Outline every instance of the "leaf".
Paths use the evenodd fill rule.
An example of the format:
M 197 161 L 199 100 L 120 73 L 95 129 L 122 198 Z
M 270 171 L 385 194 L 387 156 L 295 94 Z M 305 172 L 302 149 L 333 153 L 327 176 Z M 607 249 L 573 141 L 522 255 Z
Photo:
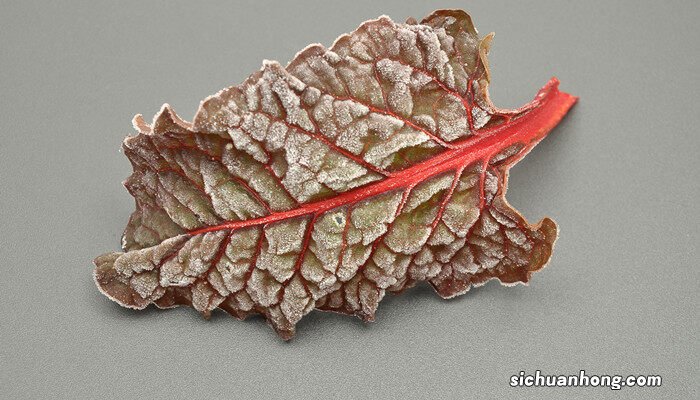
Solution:
M 486 58 L 492 35 L 480 39 L 466 12 L 440 9 L 419 23 L 397 24 L 385 17 L 363 23 L 355 32 L 339 37 L 330 49 L 314 44 L 301 51 L 285 69 L 271 60 L 240 85 L 225 89 L 203 101 L 192 124 L 181 120 L 166 103 L 149 126 L 138 114 L 133 121 L 138 134 L 124 140 L 123 150 L 133 165 L 133 173 L 124 184 L 137 202 L 123 237 L 123 252 L 105 254 L 96 259 L 95 280 L 102 293 L 123 306 L 141 310 L 152 303 L 161 308 L 190 305 L 207 317 L 218 307 L 239 318 L 260 312 L 283 339 L 292 338 L 297 321 L 313 309 L 351 314 L 370 322 L 385 292 L 398 292 L 427 280 L 443 298 L 452 298 L 495 278 L 506 284 L 525 283 L 548 262 L 558 232 L 554 222 L 546 218 L 532 226 L 504 200 L 509 168 L 529 151 L 554 127 L 577 99 L 558 90 L 558 80 L 552 79 L 528 105 L 514 111 L 495 108 L 488 97 L 489 70 Z

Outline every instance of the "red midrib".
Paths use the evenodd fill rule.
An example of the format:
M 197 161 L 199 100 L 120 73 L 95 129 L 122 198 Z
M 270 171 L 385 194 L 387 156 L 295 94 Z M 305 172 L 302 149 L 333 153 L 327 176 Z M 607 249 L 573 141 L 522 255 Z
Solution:
M 241 228 L 265 224 L 299 216 L 314 215 L 345 205 L 350 204 L 393 190 L 407 187 L 450 170 L 466 166 L 476 161 L 490 158 L 509 146 L 519 142 L 527 144 L 539 141 L 556 125 L 578 98 L 557 89 L 558 82 L 554 77 L 539 93 L 534 102 L 539 104 L 522 116 L 489 132 L 477 132 L 477 136 L 466 139 L 462 145 L 456 144 L 455 148 L 448 150 L 429 159 L 398 172 L 380 181 L 346 192 L 325 200 L 304 204 L 294 209 L 273 213 L 263 217 L 240 221 L 231 221 L 190 231 L 191 236 L 215 231 Z

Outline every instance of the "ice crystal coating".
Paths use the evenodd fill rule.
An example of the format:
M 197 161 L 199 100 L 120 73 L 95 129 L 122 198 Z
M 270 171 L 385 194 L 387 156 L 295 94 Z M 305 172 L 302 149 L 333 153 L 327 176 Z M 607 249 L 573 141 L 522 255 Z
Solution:
M 330 49 L 314 44 L 301 51 L 286 68 L 270 60 L 240 85 L 223 90 L 203 101 L 192 123 L 181 120 L 166 103 L 150 125 L 138 114 L 132 123 L 139 134 L 125 139 L 123 149 L 135 169 L 124 184 L 137 202 L 123 237 L 123 250 L 96 257 L 95 279 L 100 290 L 122 306 L 141 309 L 151 304 L 164 308 L 187 304 L 207 316 L 218 307 L 239 318 L 260 312 L 284 340 L 293 337 L 296 322 L 313 309 L 352 314 L 370 322 L 385 292 L 398 292 L 426 280 L 442 297 L 451 298 L 495 278 L 506 284 L 525 283 L 549 261 L 558 228 L 547 218 L 532 226 L 504 200 L 509 168 L 541 140 L 574 103 L 575 98 L 558 90 L 553 79 L 531 103 L 517 110 L 496 109 L 488 98 L 489 73 L 486 58 L 492 35 L 480 39 L 467 13 L 456 10 L 439 10 L 422 20 L 398 24 L 385 17 L 365 22 L 355 32 L 339 37 Z

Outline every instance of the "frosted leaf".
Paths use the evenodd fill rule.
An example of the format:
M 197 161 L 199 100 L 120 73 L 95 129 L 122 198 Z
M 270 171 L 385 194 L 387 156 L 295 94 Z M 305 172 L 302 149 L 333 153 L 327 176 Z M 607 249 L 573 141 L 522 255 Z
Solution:
M 122 239 L 122 251 L 96 257 L 94 278 L 102 293 L 124 307 L 142 309 L 151 304 L 164 308 L 187 304 L 207 318 L 217 307 L 238 318 L 261 313 L 284 340 L 293 337 L 298 320 L 315 309 L 344 313 L 372 322 L 379 303 L 387 292 L 398 293 L 425 280 L 444 298 L 453 297 L 495 278 L 506 284 L 525 283 L 548 262 L 558 232 L 554 222 L 546 218 L 532 226 L 504 200 L 508 170 L 548 133 L 571 107 L 576 98 L 558 90 L 556 80 L 551 81 L 532 102 L 517 110 L 496 109 L 488 97 L 489 72 L 486 57 L 493 36 L 479 37 L 468 14 L 455 10 L 439 10 L 422 20 L 399 24 L 384 16 L 364 23 L 356 31 L 339 37 L 330 48 L 315 44 L 304 49 L 285 67 L 270 60 L 238 86 L 226 88 L 203 101 L 192 123 L 182 120 L 166 103 L 148 125 L 139 114 L 132 122 L 137 134 L 124 140 L 123 148 L 134 169 L 124 184 L 137 202 Z

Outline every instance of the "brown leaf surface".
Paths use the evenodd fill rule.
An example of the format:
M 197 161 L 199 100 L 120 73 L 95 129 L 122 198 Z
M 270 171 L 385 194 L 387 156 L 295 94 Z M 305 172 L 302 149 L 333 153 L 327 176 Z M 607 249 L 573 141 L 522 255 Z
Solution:
M 192 123 L 182 121 L 166 104 L 149 126 L 139 115 L 133 121 L 138 134 L 124 140 L 123 149 L 135 169 L 124 184 L 137 201 L 123 238 L 123 252 L 109 253 L 96 258 L 95 280 L 102 293 L 125 307 L 141 309 L 152 303 L 162 308 L 188 304 L 206 316 L 218 307 L 239 318 L 260 312 L 283 339 L 292 338 L 296 323 L 313 308 L 355 315 L 370 322 L 385 292 L 399 292 L 421 281 L 428 281 L 442 298 L 454 297 L 495 277 L 505 284 L 524 283 L 549 260 L 558 231 L 550 218 L 531 226 L 504 198 L 509 168 L 542 139 L 574 103 L 575 98 L 558 90 L 553 79 L 532 102 L 517 111 L 494 108 L 488 96 L 489 73 L 486 57 L 492 35 L 480 39 L 466 12 L 440 9 L 419 23 L 398 24 L 385 17 L 365 22 L 355 32 L 341 36 L 330 49 L 314 44 L 301 51 L 285 68 L 270 60 L 240 85 L 223 90 L 203 101 Z

